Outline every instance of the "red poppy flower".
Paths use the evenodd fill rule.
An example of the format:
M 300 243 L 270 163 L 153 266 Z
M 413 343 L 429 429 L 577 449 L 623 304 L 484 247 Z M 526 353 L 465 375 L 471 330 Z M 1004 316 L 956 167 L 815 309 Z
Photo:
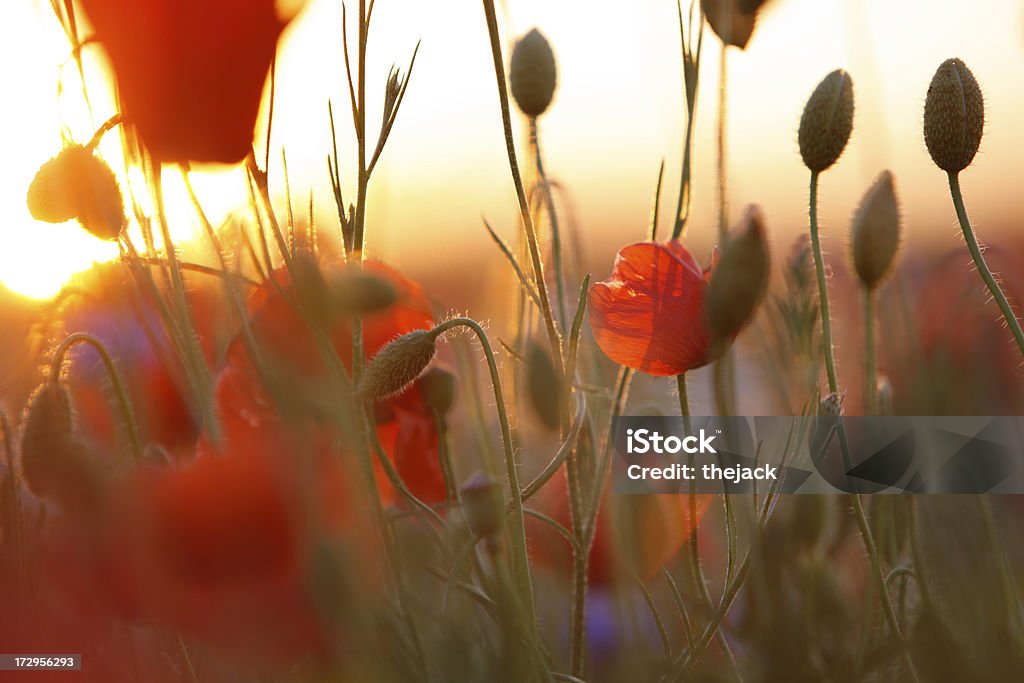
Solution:
M 590 322 L 597 344 L 608 357 L 620 364 L 652 375 L 665 376 L 680 374 L 711 362 L 711 338 L 704 315 L 707 276 L 684 246 L 674 240 L 667 242 L 645 242 L 628 245 L 618 252 L 610 279 L 593 285 L 588 295 Z
M 629 576 L 627 569 L 635 570 L 642 578 L 650 578 L 669 563 L 696 528 L 714 498 L 711 494 L 696 494 L 696 519 L 691 519 L 689 494 L 611 496 L 607 486 L 598 516 L 594 539 L 589 558 L 588 581 L 595 586 L 605 586 L 620 578 Z M 569 571 L 571 551 L 564 538 L 544 523 L 529 517 L 526 524 L 532 555 L 540 564 L 562 571 Z M 565 526 L 569 526 L 569 507 L 564 469 L 541 490 L 538 508 Z
M 97 38 L 106 48 L 116 74 L 122 108 L 151 153 L 161 161 L 238 162 L 249 152 L 263 87 L 281 33 L 287 22 L 276 15 L 274 0 L 148 0 L 144 2 L 124 2 L 120 0 L 83 0 L 82 6 L 94 26 Z
M 277 285 L 267 282 L 254 292 L 250 302 L 250 327 L 260 349 L 295 389 L 315 393 L 321 390 L 325 370 L 313 337 L 300 315 L 282 294 L 293 296 L 294 291 L 283 268 L 273 273 Z M 426 502 L 439 502 L 445 499 L 445 488 L 438 455 L 438 437 L 432 413 L 423 400 L 417 383 L 403 393 L 379 404 L 377 412 L 377 434 L 404 482 L 415 495 Z M 238 436 L 253 433 L 272 433 L 281 431 L 285 422 L 278 412 L 250 360 L 243 341 L 240 337 L 232 343 L 217 379 L 215 398 L 224 431 L 224 450 L 231 451 Z M 392 339 L 415 329 L 431 329 L 433 325 L 429 304 L 420 286 L 383 264 L 367 260 L 363 268 L 389 282 L 397 293 L 397 301 L 386 309 L 363 317 L 364 354 L 368 360 Z M 333 323 L 329 332 L 336 353 L 346 367 L 351 367 L 352 349 L 351 320 L 342 318 Z M 395 501 L 395 493 L 381 472 L 378 480 L 382 498 L 387 502 Z M 314 424 L 315 429 L 327 428 L 321 424 Z

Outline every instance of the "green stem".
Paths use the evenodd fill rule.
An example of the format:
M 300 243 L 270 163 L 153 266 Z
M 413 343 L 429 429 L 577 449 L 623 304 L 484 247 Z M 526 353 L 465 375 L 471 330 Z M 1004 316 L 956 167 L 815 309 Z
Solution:
M 951 195 L 964 238 L 978 272 L 1001 311 L 1004 319 L 1011 331 L 1022 355 L 1024 355 L 1024 332 L 1009 302 L 986 262 L 969 219 L 967 215 L 957 173 L 949 172 L 948 177 Z
M 865 392 L 866 414 L 874 415 L 878 412 L 877 397 L 876 343 L 875 334 L 875 294 L 873 289 L 865 289 L 863 293 L 863 302 L 865 334 Z
M 537 121 L 536 117 L 530 117 L 529 123 L 530 139 L 533 148 L 536 171 L 544 196 L 545 204 L 548 210 L 548 214 L 551 231 L 552 260 L 555 272 L 556 302 L 560 320 L 563 325 L 567 323 L 566 300 L 566 291 L 562 248 L 561 231 L 550 185 L 543 165 Z
M 829 391 L 834 394 L 838 394 L 838 383 L 833 349 L 830 310 L 824 260 L 822 254 L 817 216 L 818 172 L 812 172 L 810 182 L 809 205 L 810 225 L 810 236 L 815 265 L 818 288 L 821 323 L 826 368 L 828 379 Z
M 143 456 L 142 446 L 132 406 L 120 374 L 112 359 L 101 340 L 90 334 L 82 332 L 77 332 L 67 337 L 58 347 L 53 357 L 50 373 L 51 381 L 59 377 L 66 353 L 74 345 L 84 343 L 93 347 L 98 353 L 103 363 L 116 395 L 124 424 L 128 433 L 133 455 L 136 460 L 141 460 Z

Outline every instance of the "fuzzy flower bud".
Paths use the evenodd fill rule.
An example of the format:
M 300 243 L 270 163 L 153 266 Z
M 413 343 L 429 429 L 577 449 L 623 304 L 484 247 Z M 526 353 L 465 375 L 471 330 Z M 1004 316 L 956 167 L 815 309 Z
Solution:
M 852 227 L 852 250 L 855 269 L 864 287 L 870 290 L 876 288 L 890 271 L 900 242 L 900 215 L 891 172 L 883 171 L 865 195 L 854 217 Z
M 764 219 L 758 206 L 750 206 L 747 211 L 738 230 L 727 243 L 714 269 L 707 291 L 705 302 L 709 328 L 715 343 L 722 342 L 726 343 L 737 335 L 751 320 L 767 289 L 770 273 L 770 257 L 765 234 Z
M 29 187 L 27 201 L 31 215 L 37 220 L 53 223 L 60 223 L 76 218 L 87 231 L 104 240 L 114 240 L 119 236 L 126 222 L 120 190 L 113 172 L 107 163 L 92 153 L 91 149 L 78 145 L 71 145 L 40 167 Z
M 942 63 L 933 77 L 926 96 L 924 118 L 924 135 L 927 148 L 935 164 L 947 172 L 957 173 L 970 165 L 978 150 L 983 133 L 984 123 L 984 102 L 979 84 L 972 73 L 961 60 L 953 58 Z
M 551 103 L 556 86 L 557 70 L 554 54 L 548 41 L 537 29 L 532 29 L 515 46 L 510 63 L 510 78 L 512 94 L 519 107 L 527 116 L 534 117 L 539 116 L 545 112 Z
M 23 475 L 28 488 L 40 498 L 53 497 L 65 502 L 73 496 L 76 489 L 85 483 L 82 479 L 85 461 L 84 450 L 75 438 L 75 417 L 71 398 L 65 386 L 57 382 L 45 382 L 35 393 L 29 401 L 22 436 L 21 463 Z
M 830 73 L 816 88 L 806 104 L 800 121 L 798 137 L 801 155 L 805 164 L 812 172 L 819 173 L 831 167 L 838 159 L 847 145 L 853 128 L 854 110 L 854 97 L 852 80 L 847 72 L 840 69 Z
M 752 36 L 755 26 L 758 11 L 764 0 L 702 0 L 701 5 L 708 23 L 712 29 L 726 45 L 732 45 L 744 50 Z
M 363 373 L 359 386 L 359 394 L 365 399 L 381 399 L 401 392 L 423 372 L 433 358 L 436 352 L 436 335 L 433 331 L 416 330 L 399 337 L 381 349 L 373 358 Z

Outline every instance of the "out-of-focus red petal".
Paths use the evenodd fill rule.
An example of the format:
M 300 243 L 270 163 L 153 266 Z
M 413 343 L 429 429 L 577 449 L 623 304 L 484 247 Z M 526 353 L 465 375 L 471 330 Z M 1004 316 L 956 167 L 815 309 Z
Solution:
M 645 242 L 628 245 L 618 252 L 610 279 L 593 285 L 588 295 L 590 321 L 597 345 L 613 360 L 622 365 L 653 375 L 677 375 L 705 364 L 709 361 L 710 336 L 705 323 L 703 310 L 706 287 L 705 274 L 696 261 L 680 243 L 673 241 L 666 243 Z
M 82 5 L 113 64 L 123 110 L 153 155 L 163 161 L 238 162 L 249 152 L 263 88 L 284 23 L 276 16 L 274 0 L 147 0 L 143 2 L 124 2 L 120 0 L 82 0 Z

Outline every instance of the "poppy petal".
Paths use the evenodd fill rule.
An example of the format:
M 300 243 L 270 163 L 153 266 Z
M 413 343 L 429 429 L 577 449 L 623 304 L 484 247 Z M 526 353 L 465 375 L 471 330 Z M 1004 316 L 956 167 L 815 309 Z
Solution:
M 604 353 L 619 364 L 657 376 L 677 375 L 708 363 L 710 338 L 703 315 L 706 281 L 702 270 L 683 245 L 674 241 L 667 243 L 644 242 L 626 246 L 618 253 L 611 278 L 592 286 L 588 296 L 591 326 L 597 343 Z

